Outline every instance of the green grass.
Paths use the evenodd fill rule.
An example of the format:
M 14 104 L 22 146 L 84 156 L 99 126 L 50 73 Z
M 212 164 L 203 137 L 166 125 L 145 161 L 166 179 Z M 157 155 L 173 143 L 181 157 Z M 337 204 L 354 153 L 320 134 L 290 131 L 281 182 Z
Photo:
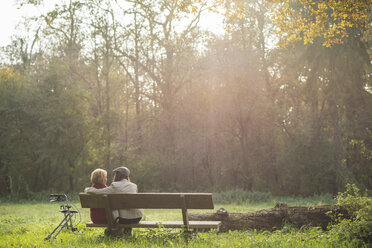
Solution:
M 356 247 L 352 241 L 339 241 L 331 236 L 328 232 L 324 232 L 317 228 L 309 228 L 297 229 L 287 226 L 280 230 L 274 232 L 250 230 L 246 231 L 235 231 L 224 233 L 219 233 L 215 231 L 201 232 L 192 236 L 187 246 L 184 238 L 179 230 L 167 229 L 134 229 L 132 237 L 128 238 L 110 238 L 103 235 L 103 228 L 86 228 L 84 223 L 89 222 L 89 209 L 80 209 L 80 203 L 74 201 L 73 205 L 77 207 L 80 213 L 74 221 L 74 225 L 78 227 L 78 232 L 72 232 L 65 230 L 60 233 L 55 240 L 46 241 L 42 240 L 56 227 L 62 218 L 62 214 L 58 212 L 59 208 L 59 203 L 45 203 L 25 202 L 14 203 L 8 202 L 2 202 L 0 206 L 0 247 L 144 247 L 251 247 Z M 231 212 L 240 212 L 255 211 L 265 208 L 269 208 L 275 206 L 276 200 L 270 199 L 270 202 L 230 204 L 216 204 L 215 210 L 222 207 Z M 181 210 L 145 210 L 145 220 L 182 220 Z M 292 198 L 293 205 L 317 205 L 325 201 L 318 199 L 308 199 Z
M 328 194 L 316 195 L 309 197 L 296 197 L 284 196 L 286 197 L 274 196 L 268 192 L 246 191 L 242 189 L 236 188 L 237 189 L 226 190 L 228 191 L 214 193 L 213 196 L 214 202 L 223 204 L 227 204 L 236 203 L 240 205 L 256 205 L 260 203 L 268 204 L 269 203 L 275 203 L 279 202 L 282 203 L 286 203 L 292 206 L 322 205 L 336 204 L 336 201 L 332 195 Z

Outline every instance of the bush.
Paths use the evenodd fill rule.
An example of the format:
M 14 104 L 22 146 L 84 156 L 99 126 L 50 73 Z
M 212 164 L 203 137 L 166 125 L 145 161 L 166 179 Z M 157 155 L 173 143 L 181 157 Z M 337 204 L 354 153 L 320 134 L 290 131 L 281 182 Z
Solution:
M 335 235 L 338 239 L 343 240 L 354 240 L 358 243 L 365 242 L 372 243 L 372 198 L 367 196 L 362 196 L 358 188 L 354 185 L 347 184 L 345 193 L 339 193 L 337 196 L 337 204 L 345 209 L 350 217 L 350 219 L 342 219 L 342 216 L 339 216 L 337 220 L 337 224 L 332 225 L 331 228 L 330 233 Z

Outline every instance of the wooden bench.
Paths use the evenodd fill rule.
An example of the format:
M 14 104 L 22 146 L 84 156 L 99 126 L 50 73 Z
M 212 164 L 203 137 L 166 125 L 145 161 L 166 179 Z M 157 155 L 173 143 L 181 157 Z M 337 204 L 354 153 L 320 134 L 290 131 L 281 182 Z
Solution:
M 104 208 L 108 222 L 107 224 L 96 224 L 92 222 L 87 222 L 86 227 L 107 227 L 109 231 L 115 228 L 157 228 L 161 227 L 166 228 L 182 228 L 188 231 L 198 229 L 216 229 L 221 225 L 221 221 L 188 221 L 188 209 L 214 209 L 212 194 L 208 193 L 147 193 L 125 194 L 108 194 L 104 195 L 96 194 L 79 193 L 82 208 Z M 112 211 L 116 209 L 130 209 L 130 208 L 153 209 L 181 209 L 182 211 L 183 221 L 141 221 L 136 224 L 119 224 L 113 222 Z

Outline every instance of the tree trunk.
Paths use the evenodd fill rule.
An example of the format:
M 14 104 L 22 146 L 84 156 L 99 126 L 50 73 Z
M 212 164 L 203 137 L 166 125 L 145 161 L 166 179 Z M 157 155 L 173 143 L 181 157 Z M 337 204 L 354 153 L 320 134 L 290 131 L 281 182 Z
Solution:
M 224 232 L 230 230 L 238 230 L 257 229 L 274 230 L 279 229 L 286 223 L 298 227 L 306 225 L 315 226 L 321 226 L 324 230 L 333 219 L 326 213 L 330 211 L 337 214 L 341 213 L 344 217 L 348 217 L 346 211 L 338 206 L 332 205 L 309 207 L 290 207 L 286 204 L 277 204 L 274 208 L 266 209 L 250 213 L 230 213 L 222 208 L 215 213 L 189 213 L 189 221 L 204 221 L 208 220 L 213 221 L 221 221 L 222 223 L 220 231 Z

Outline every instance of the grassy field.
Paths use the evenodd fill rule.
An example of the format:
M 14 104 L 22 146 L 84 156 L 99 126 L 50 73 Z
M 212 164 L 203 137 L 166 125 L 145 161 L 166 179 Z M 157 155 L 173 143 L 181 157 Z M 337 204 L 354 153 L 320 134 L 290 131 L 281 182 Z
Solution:
M 134 229 L 132 237 L 128 238 L 111 238 L 104 236 L 102 228 L 86 228 L 84 223 L 89 221 L 89 209 L 80 209 L 80 204 L 77 200 L 71 203 L 81 212 L 74 220 L 74 225 L 78 226 L 78 231 L 72 232 L 65 230 L 60 233 L 55 240 L 44 241 L 45 237 L 56 227 L 62 218 L 62 214 L 58 212 L 60 203 L 50 203 L 46 200 L 39 203 L 29 201 L 16 203 L 4 201 L 0 203 L 0 247 L 187 247 L 313 247 L 352 247 L 356 245 L 349 241 L 340 241 L 333 238 L 329 232 L 324 232 L 317 228 L 307 228 L 297 229 L 287 226 L 280 230 L 274 232 L 250 230 L 246 231 L 236 231 L 225 233 L 219 233 L 215 231 L 204 232 L 193 235 L 188 244 L 179 230 L 156 229 L 147 230 L 141 229 Z M 246 201 L 235 204 L 216 204 L 215 210 L 222 207 L 231 212 L 248 212 L 273 207 L 277 201 L 285 202 L 291 205 L 318 205 L 335 203 L 330 197 L 315 197 L 311 198 L 286 198 L 257 203 L 250 203 Z M 145 220 L 182 220 L 181 211 L 175 210 L 145 210 Z

